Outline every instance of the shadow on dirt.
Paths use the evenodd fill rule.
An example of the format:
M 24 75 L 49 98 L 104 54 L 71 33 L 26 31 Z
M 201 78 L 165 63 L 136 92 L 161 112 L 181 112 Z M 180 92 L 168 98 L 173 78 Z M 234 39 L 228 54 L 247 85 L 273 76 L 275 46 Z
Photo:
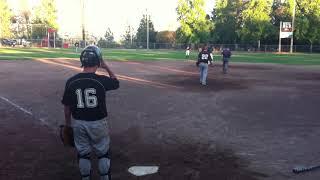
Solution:
M 233 69 L 246 70 L 260 70 L 258 71 L 265 70 L 271 70 L 274 68 L 266 66 L 262 66 L 258 64 L 257 65 L 253 64 L 248 65 L 244 64 L 232 64 L 232 62 L 231 62 L 229 67 Z M 222 69 L 222 66 L 221 67 Z
M 295 80 L 302 80 L 319 81 L 320 79 L 320 73 L 296 73 L 296 74 L 289 76 L 290 79 L 290 77 L 292 78 L 293 76 Z
M 253 64 L 247 65 L 249 64 L 233 64 L 231 61 L 229 64 L 229 68 L 235 70 L 253 70 L 251 71 L 260 70 L 258 71 L 265 70 L 272 70 L 273 68 L 269 66 L 262 66 L 258 64 L 257 65 Z M 213 66 L 209 66 L 209 71 L 222 71 L 222 62 L 217 62 L 215 61 Z M 192 71 L 194 72 L 198 70 L 199 69 L 195 66 L 195 62 L 194 61 L 194 65 L 190 65 L 186 66 L 183 67 L 182 70 L 187 71 Z
M 223 77 L 223 75 L 217 76 L 210 76 L 210 73 L 207 81 L 207 85 L 203 87 L 200 83 L 199 77 L 196 75 L 186 75 L 168 74 L 166 75 L 153 75 L 152 78 L 154 81 L 168 84 L 176 86 L 182 88 L 182 91 L 197 92 L 203 92 L 214 91 L 214 92 L 226 90 L 240 90 L 249 88 L 249 84 L 246 80 L 237 78 L 238 79 L 233 79 L 226 77 L 228 76 Z
M 214 179 L 225 180 L 229 179 L 244 180 L 254 180 L 263 177 L 269 177 L 265 174 L 247 170 L 248 163 L 233 154 L 232 150 L 226 149 L 219 145 L 214 145 L 208 143 L 190 142 L 184 142 L 178 138 L 172 137 L 168 137 L 161 139 L 156 138 L 147 142 L 147 139 L 152 139 L 152 137 L 145 138 L 139 133 L 143 131 L 137 127 L 133 127 L 120 134 L 111 135 L 112 141 L 112 160 L 113 164 L 112 169 L 113 179 L 137 179 L 126 171 L 130 166 L 141 165 L 155 165 L 159 166 L 159 173 L 142 177 L 139 179 L 148 180 L 210 180 Z

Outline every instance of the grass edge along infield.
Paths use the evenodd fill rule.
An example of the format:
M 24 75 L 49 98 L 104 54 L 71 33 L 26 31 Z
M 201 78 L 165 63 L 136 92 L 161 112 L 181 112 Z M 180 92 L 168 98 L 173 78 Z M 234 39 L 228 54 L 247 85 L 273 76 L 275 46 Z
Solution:
M 300 53 L 288 54 L 266 53 L 255 53 L 237 52 L 233 52 L 233 55 L 230 62 L 262 63 L 267 63 L 295 65 L 320 65 L 320 54 L 312 54 Z M 181 61 L 186 60 L 185 54 L 185 50 L 156 50 L 134 49 L 102 49 L 104 58 L 106 59 L 113 60 L 127 61 L 134 60 L 148 61 L 153 60 L 160 60 L 164 61 L 177 60 Z M 49 48 L 0 48 L 0 60 L 26 60 L 42 58 L 79 58 L 81 50 L 79 49 L 77 53 L 74 48 L 65 49 L 55 48 L 57 49 Z M 189 60 L 196 60 L 198 52 L 196 51 L 191 51 L 191 56 L 190 54 Z M 221 61 L 221 56 L 219 52 L 214 52 L 214 61 Z

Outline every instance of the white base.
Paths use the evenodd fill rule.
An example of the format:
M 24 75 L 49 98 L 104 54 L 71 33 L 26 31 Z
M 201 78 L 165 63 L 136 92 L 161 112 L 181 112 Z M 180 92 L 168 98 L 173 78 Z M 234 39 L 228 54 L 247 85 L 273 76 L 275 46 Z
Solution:
M 137 176 L 143 176 L 145 175 L 157 173 L 159 168 L 158 166 L 133 166 L 129 168 L 128 171 L 129 172 L 134 175 Z

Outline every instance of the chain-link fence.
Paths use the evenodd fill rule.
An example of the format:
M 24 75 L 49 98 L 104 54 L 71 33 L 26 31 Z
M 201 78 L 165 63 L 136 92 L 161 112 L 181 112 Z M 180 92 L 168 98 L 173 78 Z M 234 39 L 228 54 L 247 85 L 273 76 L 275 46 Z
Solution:
M 94 44 L 102 48 L 132 49 L 147 49 L 147 46 L 149 46 L 149 49 L 157 49 L 180 50 L 185 50 L 188 45 L 194 50 L 198 50 L 203 44 L 195 44 L 187 45 L 189 44 L 169 43 L 151 43 L 147 44 L 146 42 L 126 42 L 120 43 L 112 42 L 108 42 L 104 40 L 100 40 L 96 42 L 94 41 L 87 41 L 85 42 L 81 40 L 77 39 L 71 39 L 65 40 L 61 39 L 57 40 L 51 39 L 49 41 L 45 38 L 41 39 L 33 39 L 25 40 L 23 39 L 15 40 L 15 46 L 20 47 L 47 47 L 54 48 L 52 47 L 59 48 L 75 48 L 76 44 L 78 43 L 80 47 L 84 47 L 90 44 Z M 218 51 L 222 50 L 224 48 L 229 48 L 233 51 L 248 52 L 278 52 L 279 45 L 260 45 L 260 48 L 256 45 L 248 44 L 208 44 L 209 48 Z M 293 45 L 293 52 L 310 53 L 320 53 L 320 45 Z M 281 45 L 281 52 L 290 52 L 290 45 Z M 9 44 L 5 44 L 1 39 L 1 46 L 13 46 Z
M 211 46 L 216 50 L 220 50 L 223 48 L 230 48 L 230 50 L 234 51 L 253 52 L 278 52 L 279 50 L 279 45 L 261 45 L 260 47 L 251 45 L 241 44 L 212 44 Z M 320 45 L 293 45 L 293 52 L 310 53 L 320 53 Z M 281 45 L 281 52 L 290 52 L 290 45 Z
M 279 45 L 260 45 L 260 48 L 256 45 L 248 44 L 208 44 L 208 46 L 216 51 L 222 50 L 224 48 L 231 48 L 229 49 L 233 51 L 252 52 L 278 52 Z M 115 43 L 101 42 L 97 44 L 97 45 L 102 48 L 111 48 L 134 49 L 147 49 L 147 43 L 145 42 L 137 42 L 129 43 L 131 42 L 121 44 Z M 181 50 L 185 50 L 188 45 L 189 44 L 167 43 L 149 43 L 149 49 L 164 49 Z M 320 45 L 294 45 L 293 48 L 293 52 L 310 53 L 320 53 Z M 281 52 L 290 52 L 290 45 L 281 45 Z M 191 44 L 191 48 L 194 50 L 201 48 L 202 44 Z

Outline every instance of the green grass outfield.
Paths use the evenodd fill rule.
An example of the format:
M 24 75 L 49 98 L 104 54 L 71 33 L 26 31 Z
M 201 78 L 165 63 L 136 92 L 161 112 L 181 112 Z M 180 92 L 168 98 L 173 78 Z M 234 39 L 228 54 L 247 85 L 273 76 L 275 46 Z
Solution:
M 261 53 L 255 53 L 233 52 L 233 55 L 230 61 L 237 62 L 262 63 L 289 64 L 296 65 L 320 65 L 320 54 L 305 54 L 301 53 L 287 54 Z M 184 51 L 166 50 L 143 50 L 121 49 L 103 49 L 103 53 L 104 59 L 119 60 L 125 61 L 130 60 L 185 60 Z M 41 58 L 79 58 L 79 51 L 77 54 L 74 49 L 58 49 L 36 48 L 0 48 L 0 60 L 27 60 Z M 195 60 L 197 56 L 197 52 L 193 51 L 190 58 Z M 221 56 L 217 53 L 213 55 L 215 60 L 220 60 Z

